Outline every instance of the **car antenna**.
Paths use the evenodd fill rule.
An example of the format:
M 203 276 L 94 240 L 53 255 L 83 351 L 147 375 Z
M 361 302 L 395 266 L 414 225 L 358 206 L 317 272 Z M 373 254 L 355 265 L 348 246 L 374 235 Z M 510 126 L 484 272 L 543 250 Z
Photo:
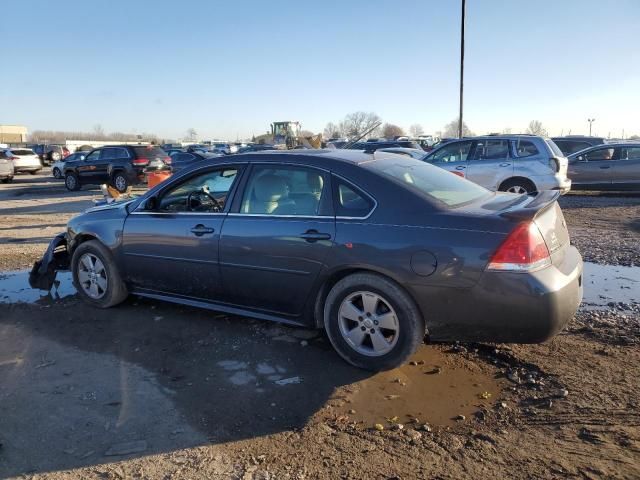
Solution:
M 382 122 L 378 121 L 380 122 L 377 122 L 371 127 L 354 140 L 351 141 L 339 148 L 341 149 L 345 149 L 349 148 L 359 141 L 371 132 L 373 131 L 380 126 Z

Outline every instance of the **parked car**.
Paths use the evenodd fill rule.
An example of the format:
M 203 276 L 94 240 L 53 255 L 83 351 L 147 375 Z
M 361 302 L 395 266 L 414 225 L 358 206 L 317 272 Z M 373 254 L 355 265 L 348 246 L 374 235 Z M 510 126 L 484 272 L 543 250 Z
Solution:
M 121 145 L 97 148 L 91 151 L 81 160 L 66 161 L 64 167 L 65 187 L 71 191 L 79 190 L 83 185 L 109 183 L 120 192 L 126 192 L 128 187 L 145 181 L 145 170 L 159 170 L 171 165 L 171 158 L 159 147 L 151 145 Z
M 393 153 L 408 156 L 412 158 L 420 160 L 424 160 L 427 154 L 423 149 L 406 148 L 398 147 L 394 147 L 392 148 L 385 148 L 379 149 L 374 153 Z
M 246 145 L 238 148 L 237 154 L 238 153 L 249 153 L 254 152 L 271 150 L 275 150 L 275 147 L 273 145 L 265 144 L 253 144 L 249 145 Z
M 69 161 L 84 160 L 88 152 L 80 151 L 72 154 L 56 162 L 52 166 L 52 174 L 56 179 L 60 179 L 64 178 L 64 167 L 66 162 Z
M 37 174 L 42 168 L 39 157 L 32 149 L 24 148 L 9 148 L 4 150 L 6 158 L 12 161 L 14 173 L 18 173 L 27 172 L 31 174 Z
M 566 156 L 593 146 L 605 144 L 607 140 L 601 137 L 585 136 L 573 135 L 575 136 L 553 137 L 551 138 L 558 147 L 563 153 Z
M 9 157 L 4 150 L 0 150 L 0 181 L 3 183 L 9 183 L 13 180 L 14 174 L 14 170 L 13 161 Z
M 65 145 L 43 144 L 37 144 L 33 147 L 33 151 L 37 154 L 43 165 L 49 165 L 58 161 L 63 158 L 67 157 L 70 153 L 69 149 Z
M 170 154 L 171 160 L 171 169 L 174 174 L 189 166 L 195 162 L 211 158 L 219 157 L 223 156 L 221 154 L 207 153 L 206 154 L 195 152 L 175 151 Z
M 417 143 L 407 140 L 388 140 L 370 139 L 364 142 L 357 142 L 348 147 L 348 149 L 362 150 L 368 153 L 372 153 L 378 149 L 385 148 L 390 148 L 397 147 L 417 149 L 422 148 Z
M 211 151 L 215 153 L 227 154 L 238 153 L 238 146 L 233 144 L 221 142 L 214 142 L 211 147 Z
M 568 174 L 572 182 L 572 188 L 582 190 L 640 190 L 640 143 L 622 143 L 618 144 L 609 144 L 592 147 L 575 153 L 568 157 L 569 161 Z
M 557 190 L 564 194 L 571 189 L 571 181 L 567 177 L 567 160 L 552 140 L 532 135 L 490 135 L 449 141 L 431 152 L 423 159 L 427 162 L 458 174 L 490 190 L 517 193 L 528 193 L 546 190 Z
M 532 196 L 495 193 L 421 161 L 395 155 L 377 160 L 362 152 L 334 150 L 298 152 L 264 152 L 199 161 L 136 199 L 90 209 L 69 221 L 66 232 L 57 236 L 31 272 L 30 282 L 33 287 L 50 288 L 55 269 L 70 268 L 80 299 L 98 308 L 112 307 L 126 300 L 128 293 L 257 318 L 325 329 L 336 351 L 351 364 L 371 370 L 391 369 L 404 363 L 426 337 L 444 341 L 540 342 L 558 333 L 575 313 L 582 296 L 582 260 L 576 248 L 572 246 L 555 191 Z

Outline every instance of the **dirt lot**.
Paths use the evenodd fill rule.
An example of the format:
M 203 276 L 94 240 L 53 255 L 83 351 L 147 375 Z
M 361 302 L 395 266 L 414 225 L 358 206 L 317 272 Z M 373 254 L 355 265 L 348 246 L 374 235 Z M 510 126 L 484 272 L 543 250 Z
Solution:
M 0 302 L 22 295 L 33 303 L 0 304 L 0 478 L 235 478 L 239 479 L 368 478 L 640 478 L 640 303 L 639 270 L 593 266 L 585 282 L 585 304 L 567 330 L 547 344 L 530 346 L 433 344 L 423 346 L 412 362 L 394 371 L 373 375 L 351 368 L 339 359 L 320 332 L 297 329 L 133 298 L 121 307 L 104 312 L 86 308 L 71 293 L 68 277 L 62 276 L 58 292 L 43 298 L 26 288 L 24 274 L 0 275 Z M 90 204 L 97 191 L 68 194 L 57 180 L 20 176 L 14 185 L 0 185 L 0 272 L 25 269 L 40 255 L 52 234 L 61 230 L 69 216 Z M 572 237 L 588 261 L 613 265 L 640 265 L 640 197 L 579 195 L 561 199 Z

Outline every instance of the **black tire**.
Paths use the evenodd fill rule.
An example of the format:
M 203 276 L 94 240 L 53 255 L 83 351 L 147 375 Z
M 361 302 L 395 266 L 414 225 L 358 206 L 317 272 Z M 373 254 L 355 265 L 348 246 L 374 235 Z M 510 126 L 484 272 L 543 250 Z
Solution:
M 81 299 L 92 306 L 99 308 L 108 308 L 122 303 L 128 296 L 128 292 L 125 284 L 122 279 L 109 250 L 97 240 L 92 240 L 83 243 L 78 246 L 73 254 L 71 265 L 74 286 L 75 286 Z M 81 260 L 87 254 L 97 257 L 103 263 L 106 282 L 106 288 L 100 298 L 93 298 L 86 292 L 79 279 L 79 265 Z
M 500 185 L 499 190 L 505 192 L 517 193 L 524 194 L 529 194 L 537 191 L 536 187 L 531 181 L 524 178 L 514 178 L 507 180 Z
M 55 167 L 54 169 L 53 167 L 52 173 L 55 179 L 60 179 L 62 178 L 62 174 L 59 168 Z
M 111 185 L 117 190 L 121 193 L 125 193 L 130 185 L 128 180 L 124 172 L 118 171 L 113 174 L 111 181 Z
M 11 183 L 13 181 L 13 177 L 8 177 L 1 180 L 1 182 L 5 184 Z
M 67 172 L 65 175 L 65 187 L 70 191 L 76 191 L 80 190 L 81 186 L 80 182 L 77 175 L 76 174 L 71 172 Z
M 41 171 L 39 170 L 33 170 L 29 172 L 31 175 L 35 175 L 39 173 Z
M 426 333 L 425 324 L 417 307 L 406 291 L 394 282 L 380 275 L 369 273 L 357 273 L 348 276 L 336 283 L 327 296 L 324 307 L 324 326 L 330 341 L 339 355 L 351 364 L 357 367 L 373 371 L 379 371 L 395 368 L 405 363 L 423 341 Z M 370 292 L 382 298 L 395 310 L 398 326 L 396 342 L 390 351 L 380 356 L 368 356 L 359 352 L 347 342 L 340 329 L 339 311 L 343 301 L 356 292 Z

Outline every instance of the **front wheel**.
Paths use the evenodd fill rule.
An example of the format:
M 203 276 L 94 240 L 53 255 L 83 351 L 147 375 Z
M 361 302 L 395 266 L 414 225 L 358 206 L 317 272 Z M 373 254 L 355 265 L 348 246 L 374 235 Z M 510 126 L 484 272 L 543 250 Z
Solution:
M 59 168 L 55 167 L 54 169 L 53 167 L 52 173 L 55 179 L 60 179 L 62 178 L 62 174 Z
M 346 277 L 338 282 L 330 291 L 325 302 L 324 315 L 324 323 L 327 334 L 337 353 L 354 366 L 368 370 L 377 371 L 395 368 L 401 365 L 413 354 L 424 339 L 425 333 L 425 325 L 421 315 L 414 302 L 402 288 L 390 280 L 379 275 L 366 273 L 358 273 Z
M 65 187 L 70 191 L 76 191 L 80 189 L 81 187 L 80 183 L 76 174 L 72 173 L 66 173 L 65 178 Z
M 81 298 L 87 303 L 100 308 L 108 308 L 123 302 L 127 298 L 128 294 L 126 287 L 121 277 L 109 250 L 97 240 L 92 240 L 81 244 L 74 252 L 71 264 L 74 284 Z

